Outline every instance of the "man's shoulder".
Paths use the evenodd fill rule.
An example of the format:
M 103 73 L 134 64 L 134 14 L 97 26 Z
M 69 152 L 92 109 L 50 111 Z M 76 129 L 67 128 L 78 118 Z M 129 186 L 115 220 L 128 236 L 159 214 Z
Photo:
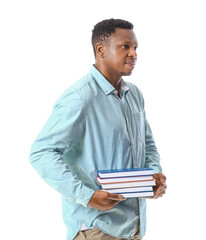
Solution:
M 86 88 L 87 85 L 92 81 L 92 77 L 90 73 L 87 74 L 74 83 L 68 90 L 69 90 L 69 89 L 73 91 L 77 91 L 77 92 L 81 90 L 82 88 Z
M 76 104 L 74 103 L 82 102 L 83 100 L 81 93 L 81 92 L 83 88 L 84 92 L 88 89 L 87 85 L 89 85 L 92 80 L 92 77 L 90 73 L 89 73 L 78 80 L 65 90 L 58 100 L 56 101 L 55 106 L 59 104 L 63 105 L 72 104 L 70 103 Z
M 63 94 L 77 92 L 86 86 L 92 79 L 91 75 L 89 72 L 88 74 L 82 77 L 71 85 L 71 86 L 66 89 Z

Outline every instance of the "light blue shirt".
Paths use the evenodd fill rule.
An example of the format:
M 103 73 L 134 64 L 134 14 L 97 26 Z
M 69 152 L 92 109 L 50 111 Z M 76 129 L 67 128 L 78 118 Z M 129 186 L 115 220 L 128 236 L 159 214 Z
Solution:
M 32 165 L 43 179 L 52 187 L 62 194 L 63 206 L 63 218 L 68 230 L 67 240 L 73 239 L 80 229 L 83 224 L 88 228 L 95 226 L 104 232 L 110 235 L 123 238 L 131 238 L 139 224 L 141 237 L 145 235 L 146 219 L 146 204 L 145 199 L 132 198 L 121 202 L 108 211 L 97 210 L 89 207 L 87 205 L 95 191 L 99 189 L 100 186 L 96 179 L 98 169 L 99 170 L 152 167 L 155 172 L 160 172 L 159 156 L 154 141 L 151 130 L 145 116 L 144 105 L 144 101 L 140 90 L 133 84 L 121 80 L 120 99 L 117 95 L 117 91 L 94 66 L 92 66 L 90 73 L 78 81 L 72 86 L 66 90 L 54 106 L 53 112 L 35 141 L 31 148 L 30 160 Z

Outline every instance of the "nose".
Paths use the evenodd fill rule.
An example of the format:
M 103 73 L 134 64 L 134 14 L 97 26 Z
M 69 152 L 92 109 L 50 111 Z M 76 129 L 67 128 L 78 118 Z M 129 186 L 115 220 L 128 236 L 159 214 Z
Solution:
M 135 58 L 133 59 L 137 59 L 137 56 L 136 49 L 137 48 L 131 47 L 129 52 L 128 55 L 129 56 Z

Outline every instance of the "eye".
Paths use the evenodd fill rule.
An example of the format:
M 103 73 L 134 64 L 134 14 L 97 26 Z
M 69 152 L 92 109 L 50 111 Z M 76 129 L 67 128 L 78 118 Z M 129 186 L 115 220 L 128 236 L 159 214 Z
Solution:
M 126 44 L 122 46 L 124 49 L 129 49 L 130 47 L 130 46 Z
M 134 46 L 134 50 L 136 51 L 137 50 L 137 46 Z

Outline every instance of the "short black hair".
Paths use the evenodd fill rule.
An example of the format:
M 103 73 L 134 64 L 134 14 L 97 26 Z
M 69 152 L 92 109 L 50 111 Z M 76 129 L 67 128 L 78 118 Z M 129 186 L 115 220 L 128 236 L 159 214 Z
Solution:
M 95 55 L 96 53 L 95 46 L 97 42 L 101 41 L 104 42 L 108 41 L 108 39 L 111 35 L 113 32 L 114 34 L 117 28 L 123 29 L 127 29 L 132 30 L 133 28 L 133 24 L 127 21 L 120 19 L 116 19 L 110 18 L 112 19 L 107 19 L 100 22 L 95 25 L 93 30 L 92 31 L 92 44 L 94 52 Z

